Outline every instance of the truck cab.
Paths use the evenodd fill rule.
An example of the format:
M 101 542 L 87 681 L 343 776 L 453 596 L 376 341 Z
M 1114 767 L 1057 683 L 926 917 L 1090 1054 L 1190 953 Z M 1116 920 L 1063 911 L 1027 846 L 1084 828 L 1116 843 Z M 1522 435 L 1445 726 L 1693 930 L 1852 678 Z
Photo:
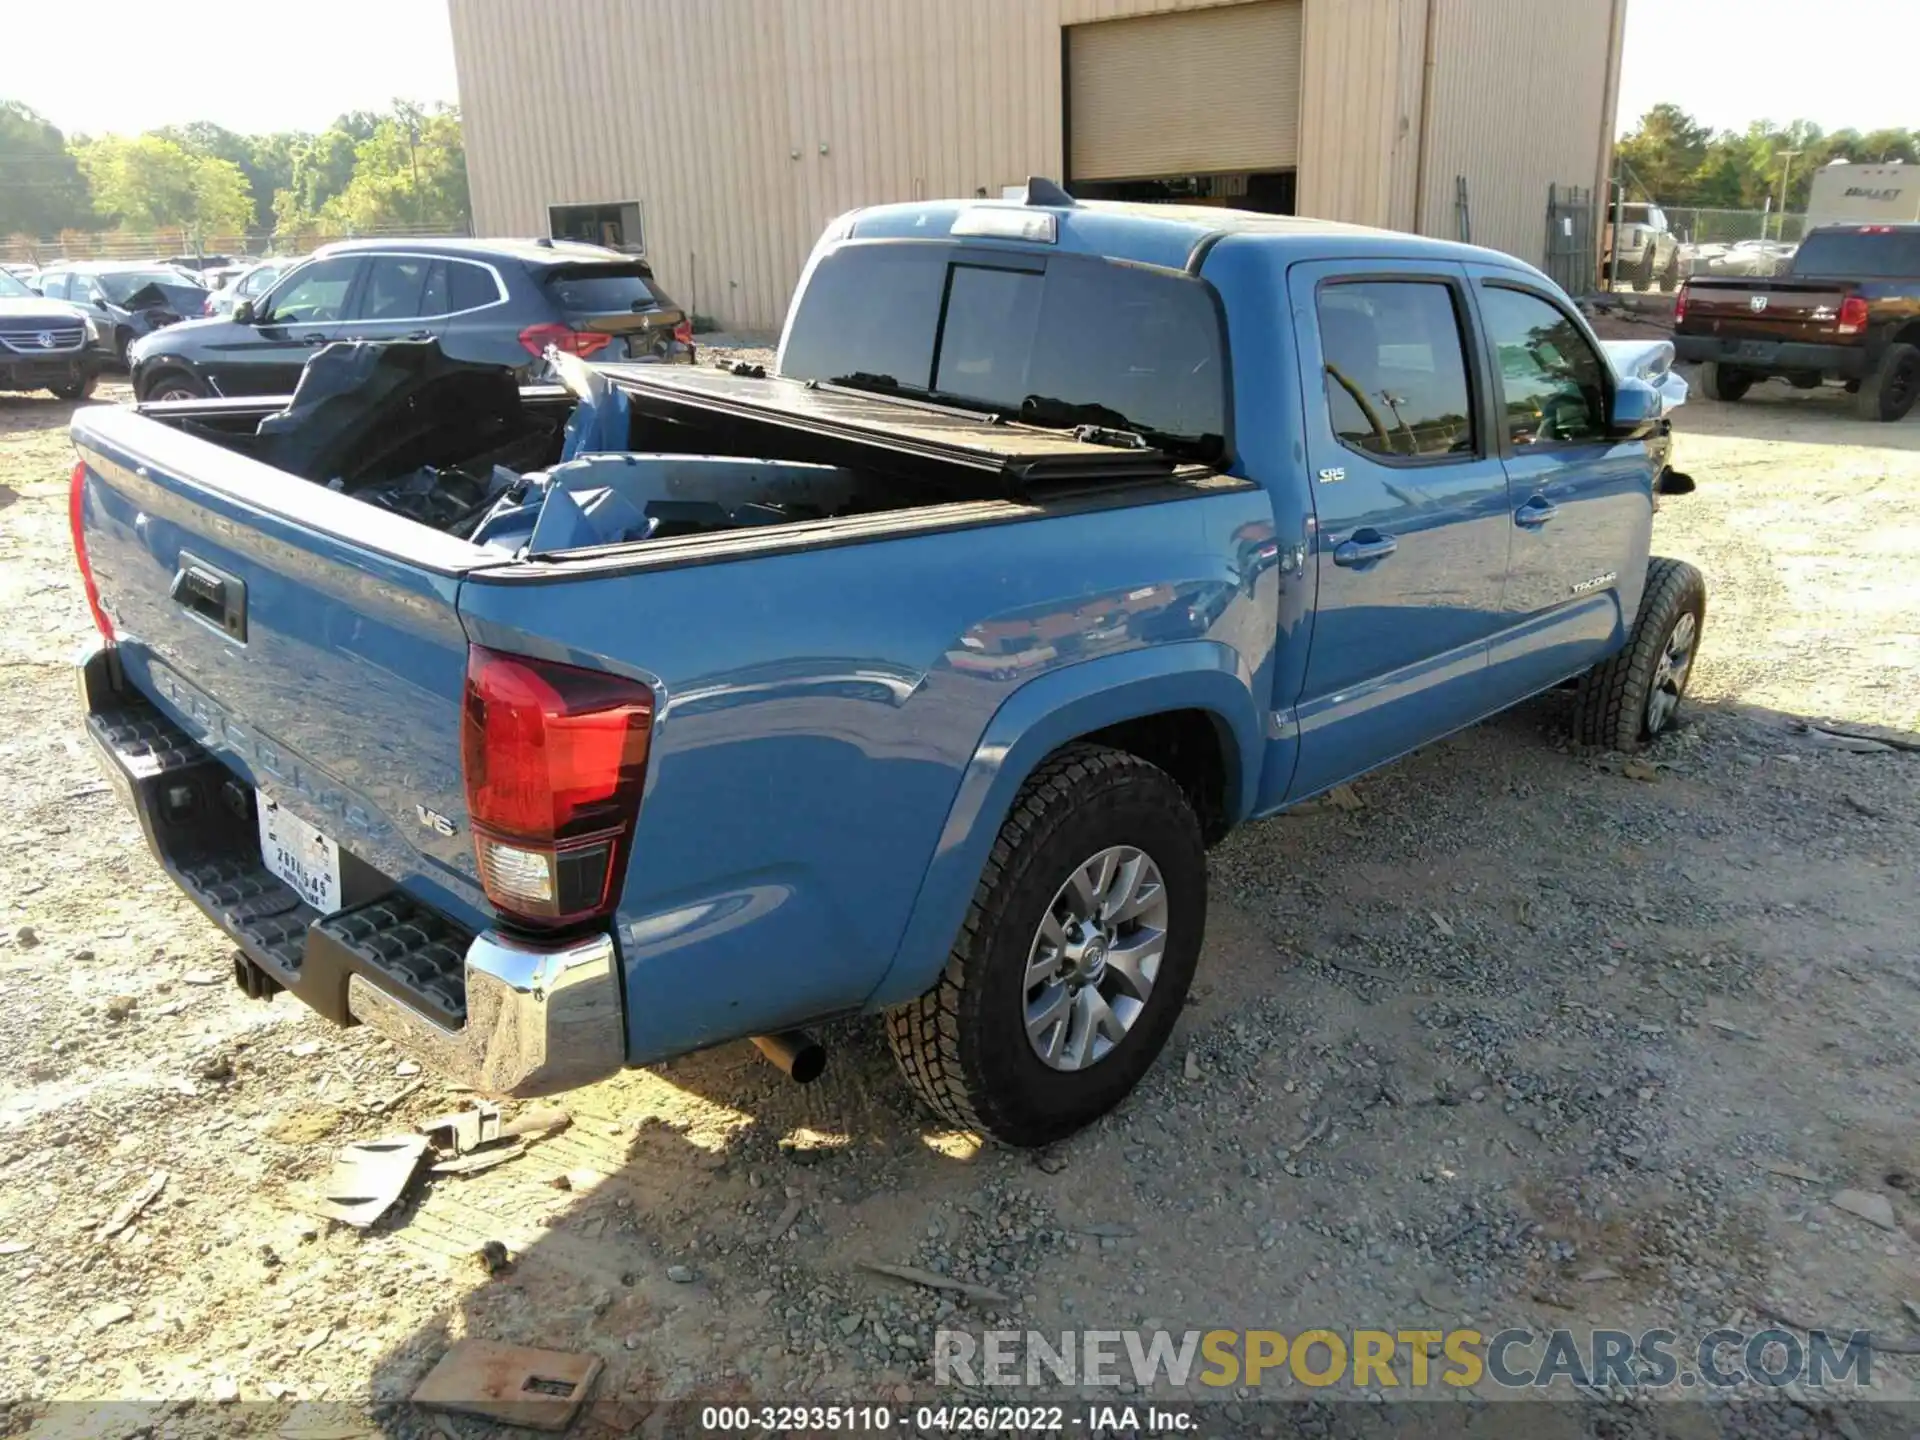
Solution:
M 412 426 L 406 451 L 336 444 L 303 475 L 300 400 L 95 409 L 75 419 L 74 536 L 102 639 L 82 668 L 89 732 L 171 874 L 242 947 L 241 982 L 380 1030 L 480 1089 L 525 1096 L 742 1036 L 792 1057 L 796 1028 L 846 1013 L 880 1014 L 906 1080 L 940 1116 L 1016 1144 L 1043 1144 L 1110 1109 L 1150 1067 L 1178 1017 L 1204 936 L 1208 844 L 1541 690 L 1571 681 L 1577 738 L 1634 750 L 1664 730 L 1685 692 L 1706 606 L 1698 573 L 1649 554 L 1661 397 L 1615 370 L 1569 300 L 1538 271 L 1492 251 L 1355 227 L 1210 209 L 1081 203 L 1039 180 L 1020 199 L 918 202 L 853 212 L 834 223 L 808 260 L 772 373 L 616 364 L 566 367 L 572 394 L 463 386 L 457 422 L 435 430 L 430 392 L 384 381 Z M 486 433 L 500 501 L 473 503 L 473 435 Z

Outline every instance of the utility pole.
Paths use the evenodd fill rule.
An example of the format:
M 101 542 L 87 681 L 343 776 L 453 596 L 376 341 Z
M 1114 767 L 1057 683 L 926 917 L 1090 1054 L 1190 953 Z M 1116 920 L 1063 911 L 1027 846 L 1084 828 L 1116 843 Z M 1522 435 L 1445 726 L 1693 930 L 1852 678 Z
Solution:
M 1784 227 L 1787 199 L 1787 192 L 1791 168 L 1792 160 L 1805 151 L 1800 149 L 1788 149 L 1777 152 L 1784 160 L 1780 191 L 1780 199 L 1777 238 L 1784 241 Z

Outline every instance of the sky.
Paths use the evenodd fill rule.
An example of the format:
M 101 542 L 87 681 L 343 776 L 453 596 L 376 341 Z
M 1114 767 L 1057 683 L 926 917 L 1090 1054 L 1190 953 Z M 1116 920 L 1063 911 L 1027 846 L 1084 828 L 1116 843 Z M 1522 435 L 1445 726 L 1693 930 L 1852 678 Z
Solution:
M 1913 81 L 1915 57 L 1920 54 L 1920 0 L 1629 0 L 1618 112 L 1619 130 L 1625 134 L 1653 104 L 1670 100 L 1713 129 L 1743 129 L 1754 119 L 1809 119 L 1824 129 L 1920 128 L 1920 90 Z
M 426 103 L 458 100 L 445 0 L 257 0 L 235 7 L 168 7 L 151 0 L 71 0 L 59 6 L 32 6 L 34 18 L 8 16 L 0 40 L 0 99 L 21 100 L 69 134 L 130 133 L 203 119 L 240 132 L 323 130 L 336 115 L 355 109 L 386 109 L 396 97 Z M 92 36 L 105 50 L 73 50 L 73 35 Z M 41 39 L 54 16 L 64 38 L 56 45 Z
M 395 97 L 425 102 L 458 100 L 445 0 L 255 0 L 187 33 L 178 18 L 169 19 L 164 72 L 152 53 L 121 47 L 74 70 L 68 48 L 39 40 L 45 26 L 12 24 L 0 51 L 0 98 L 22 100 L 68 133 L 133 132 L 201 118 L 238 131 L 319 130 L 344 110 L 385 108 Z M 1618 119 L 1623 133 L 1654 103 L 1671 99 L 1713 128 L 1741 128 L 1754 119 L 1810 119 L 1827 129 L 1920 126 L 1920 94 L 1911 77 L 1920 46 L 1920 0 L 1630 0 Z M 156 23 L 155 0 L 72 0 L 54 10 L 65 28 L 104 38 L 143 34 Z

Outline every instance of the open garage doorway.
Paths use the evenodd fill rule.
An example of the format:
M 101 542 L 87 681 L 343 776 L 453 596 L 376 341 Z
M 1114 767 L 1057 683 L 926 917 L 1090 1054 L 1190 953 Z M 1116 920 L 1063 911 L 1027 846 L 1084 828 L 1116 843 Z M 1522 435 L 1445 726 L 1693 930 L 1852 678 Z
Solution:
M 1063 31 L 1066 107 L 1067 190 L 1080 198 L 1212 205 L 1293 214 L 1299 142 L 1302 0 L 1261 0 L 1250 3 L 1072 25 Z
M 1066 187 L 1075 198 L 1216 206 L 1278 214 L 1295 214 L 1296 174 L 1291 170 L 1264 172 L 1177 176 L 1115 180 L 1069 181 Z

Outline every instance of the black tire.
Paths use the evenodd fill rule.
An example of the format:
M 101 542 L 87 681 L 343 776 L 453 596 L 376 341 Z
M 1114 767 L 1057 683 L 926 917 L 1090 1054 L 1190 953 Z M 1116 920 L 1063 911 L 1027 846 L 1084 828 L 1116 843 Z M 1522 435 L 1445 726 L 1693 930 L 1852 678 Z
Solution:
M 1644 252 L 1633 273 L 1633 284 L 1636 291 L 1645 292 L 1651 290 L 1655 284 L 1656 266 L 1656 247 L 1650 243 Z
M 124 368 L 128 365 L 128 351 L 135 337 L 129 328 L 121 327 L 116 329 L 114 336 L 114 350 L 117 363 Z
M 1875 370 L 1863 380 L 1854 397 L 1855 412 L 1865 419 L 1882 422 L 1894 422 L 1906 417 L 1920 397 L 1920 347 L 1910 344 L 1896 343 L 1888 346 Z
M 78 380 L 51 385 L 48 388 L 54 396 L 63 401 L 81 401 L 91 397 L 98 377 L 90 374 Z
M 158 371 L 146 379 L 143 391 L 138 397 L 142 402 L 161 400 L 176 400 L 206 398 L 210 392 L 206 386 L 188 371 L 176 369 Z
M 1166 772 L 1131 754 L 1090 744 L 1074 744 L 1053 755 L 1027 780 L 999 832 L 940 980 L 925 996 L 887 1012 L 886 1034 L 904 1077 L 927 1106 L 947 1121 L 1015 1146 L 1044 1145 L 1085 1126 L 1120 1102 L 1155 1062 L 1184 1004 L 1203 938 L 1207 900 L 1204 850 L 1200 823 L 1186 795 Z M 1052 1068 L 1038 1056 L 1024 1026 L 1028 960 L 1041 922 L 1076 867 L 1116 844 L 1139 848 L 1160 868 L 1168 904 L 1164 951 L 1148 997 L 1112 1051 L 1077 1071 Z
M 1660 273 L 1659 288 L 1663 293 L 1671 293 L 1677 289 L 1680 281 L 1680 258 L 1677 246 L 1666 266 Z
M 1574 731 L 1577 742 L 1628 752 L 1639 751 L 1670 724 L 1683 698 L 1704 628 L 1707 596 L 1704 578 L 1694 566 L 1675 559 L 1655 556 L 1650 562 L 1640 607 L 1627 647 L 1582 675 L 1576 690 Z M 1691 636 L 1677 677 L 1663 676 L 1662 661 L 1683 620 L 1691 617 Z
M 1803 390 L 1814 390 L 1820 388 L 1823 382 L 1823 376 L 1818 372 L 1798 372 L 1787 377 L 1793 388 Z
M 1723 403 L 1737 402 L 1746 394 L 1753 382 L 1753 376 L 1748 372 L 1716 362 L 1707 362 L 1702 365 L 1700 376 L 1702 393 L 1708 398 Z

